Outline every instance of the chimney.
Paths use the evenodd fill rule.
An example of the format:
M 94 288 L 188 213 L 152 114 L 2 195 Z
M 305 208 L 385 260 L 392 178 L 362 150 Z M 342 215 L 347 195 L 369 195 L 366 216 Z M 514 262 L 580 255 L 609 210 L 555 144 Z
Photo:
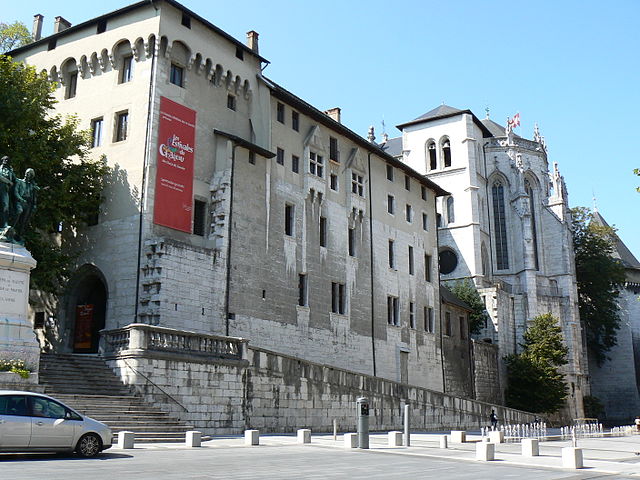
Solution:
M 339 123 L 341 123 L 341 109 L 338 107 L 336 107 L 323 112 L 335 121 Z
M 39 14 L 34 15 L 34 16 L 32 32 L 32 36 L 34 41 L 37 41 L 41 39 L 42 29 L 44 16 L 40 14 Z
M 248 32 L 247 33 L 247 45 L 251 50 L 257 54 L 259 53 L 258 40 L 259 35 L 257 31 L 252 30 Z
M 54 25 L 54 29 L 53 33 L 55 34 L 63 31 L 71 27 L 71 23 L 62 17 L 60 16 L 56 16 L 58 17 L 55 17 Z

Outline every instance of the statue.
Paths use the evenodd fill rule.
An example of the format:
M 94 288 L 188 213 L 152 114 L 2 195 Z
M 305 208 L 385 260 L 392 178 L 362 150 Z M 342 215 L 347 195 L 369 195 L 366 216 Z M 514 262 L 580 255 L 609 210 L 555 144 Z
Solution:
M 0 158 L 0 241 L 24 245 L 24 234 L 37 205 L 37 192 L 39 188 L 34 180 L 35 172 L 31 167 L 25 171 L 24 179 L 18 179 L 10 165 L 10 159 L 7 155 Z
M 9 226 L 9 223 L 11 214 L 12 200 L 14 193 L 16 177 L 9 163 L 11 159 L 7 156 L 3 156 L 0 160 L 0 230 L 5 229 Z
M 34 181 L 35 173 L 32 168 L 28 168 L 25 172 L 24 179 L 16 179 L 15 194 L 14 216 L 13 227 L 18 237 L 22 237 L 37 206 L 37 192 L 39 188 Z

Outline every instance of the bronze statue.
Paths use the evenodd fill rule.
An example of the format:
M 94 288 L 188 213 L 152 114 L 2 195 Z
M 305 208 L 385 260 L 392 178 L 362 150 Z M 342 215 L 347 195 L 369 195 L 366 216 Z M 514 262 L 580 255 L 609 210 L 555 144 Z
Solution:
M 3 156 L 0 160 L 0 229 L 4 229 L 9 226 L 12 208 L 12 200 L 14 193 L 16 177 L 9 163 L 11 159 L 7 156 Z
M 37 192 L 39 188 L 34 180 L 35 174 L 34 169 L 28 168 L 25 172 L 24 179 L 18 179 L 10 165 L 10 159 L 7 155 L 0 158 L 0 241 L 24 245 L 24 235 L 31 218 L 37 207 Z

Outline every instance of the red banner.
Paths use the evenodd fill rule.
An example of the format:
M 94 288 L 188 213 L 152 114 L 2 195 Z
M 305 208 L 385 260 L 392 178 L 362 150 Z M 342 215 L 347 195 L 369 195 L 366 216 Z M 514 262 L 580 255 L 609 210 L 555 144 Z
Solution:
M 193 176 L 193 170 L 195 150 L 195 132 L 196 112 L 165 97 L 161 97 L 155 193 L 154 223 L 185 232 L 192 232 Z
M 91 349 L 92 345 L 92 337 L 93 319 L 94 305 L 90 304 L 84 305 L 76 305 L 76 313 L 74 335 L 74 350 L 82 350 Z

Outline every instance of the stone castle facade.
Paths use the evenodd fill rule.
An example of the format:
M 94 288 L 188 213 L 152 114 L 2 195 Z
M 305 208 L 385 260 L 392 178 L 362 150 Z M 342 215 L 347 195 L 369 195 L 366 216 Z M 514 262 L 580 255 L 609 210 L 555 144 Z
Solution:
M 13 57 L 46 71 L 59 85 L 55 93 L 59 113 L 77 115 L 93 136 L 93 155 L 104 155 L 112 170 L 97 223 L 64 240 L 69 248 L 82 250 L 66 294 L 42 313 L 50 319 L 42 336 L 55 351 L 101 351 L 99 332 L 138 323 L 200 333 L 248 338 L 253 346 L 368 375 L 438 391 L 499 402 L 502 394 L 499 356 L 515 351 L 529 319 L 550 310 L 560 319 L 571 356 L 567 372 L 572 394 L 569 410 L 573 417 L 581 416 L 581 394 L 586 391 L 586 367 L 578 317 L 565 185 L 556 168 L 549 176 L 546 149 L 540 136 L 528 141 L 470 113 L 444 106 L 400 127 L 403 137 L 379 144 L 359 136 L 340 123 L 340 110 L 320 111 L 262 74 L 266 60 L 259 54 L 257 33 L 250 31 L 245 45 L 173 0 L 153 2 L 141 2 L 66 29 L 12 52 Z M 471 277 L 480 289 L 492 318 L 478 343 L 469 339 L 467 310 L 440 291 L 439 272 L 444 280 Z M 158 151 L 173 145 L 193 161 L 189 186 L 162 177 Z M 196 120 L 177 119 L 193 134 L 193 144 L 186 145 L 160 136 L 172 114 L 162 110 L 165 101 Z M 188 228 L 169 226 L 157 216 L 175 207 L 188 213 Z M 167 208 L 166 185 L 190 194 L 189 202 Z M 453 316 L 455 327 L 443 325 L 447 312 Z

